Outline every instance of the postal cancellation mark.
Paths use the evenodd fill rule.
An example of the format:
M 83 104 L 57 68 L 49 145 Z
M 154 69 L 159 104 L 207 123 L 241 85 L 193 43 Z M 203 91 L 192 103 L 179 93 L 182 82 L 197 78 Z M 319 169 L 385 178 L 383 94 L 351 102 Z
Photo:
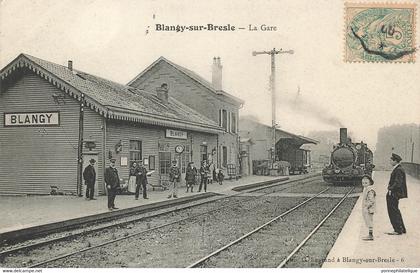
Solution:
M 416 4 L 374 3 L 345 3 L 345 21 L 346 25 L 345 32 L 345 62 L 400 62 L 409 63 L 415 61 L 416 48 L 415 43 L 415 36 Z

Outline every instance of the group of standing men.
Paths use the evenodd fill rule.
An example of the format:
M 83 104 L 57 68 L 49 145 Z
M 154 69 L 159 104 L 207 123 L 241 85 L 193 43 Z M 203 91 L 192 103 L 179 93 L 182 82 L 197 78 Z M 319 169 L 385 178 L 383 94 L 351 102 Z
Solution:
M 147 171 L 143 164 L 142 160 L 140 160 L 138 164 L 135 162 L 133 163 L 131 168 L 130 169 L 130 177 L 134 178 L 135 182 L 135 200 L 138 200 L 139 197 L 140 187 L 142 188 L 142 194 L 144 199 L 148 199 L 147 195 L 146 186 L 148 182 L 147 179 Z
M 200 176 L 200 182 L 198 192 L 201 192 L 202 188 L 206 192 L 208 183 L 212 183 L 213 180 L 218 180 L 221 185 L 224 177 L 221 171 L 217 174 L 213 163 L 207 164 L 207 162 L 203 161 L 200 168 L 199 172 Z M 177 191 L 178 183 L 180 182 L 181 174 L 179 167 L 177 165 L 177 161 L 173 159 L 172 164 L 169 173 L 169 178 L 170 186 L 169 184 L 170 192 L 168 198 L 177 198 Z M 189 162 L 186 171 L 185 179 L 187 188 L 186 192 L 193 192 L 193 188 L 197 181 L 197 176 L 198 172 L 193 162 Z
M 200 182 L 198 192 L 200 192 L 203 188 L 205 193 L 207 190 L 207 184 L 217 180 L 220 185 L 223 183 L 224 175 L 222 171 L 216 172 L 215 168 L 214 163 L 207 164 L 207 161 L 203 161 L 200 168 L 199 172 L 200 176 Z M 186 181 L 187 193 L 190 188 L 193 193 L 193 188 L 196 183 L 197 177 L 198 172 L 194 165 L 194 162 L 190 162 L 187 167 L 185 179 Z
M 121 189 L 118 171 L 115 166 L 116 159 L 110 159 L 110 163 L 109 167 L 105 169 L 105 174 L 104 178 L 107 190 L 108 200 L 108 209 L 111 210 L 119 209 L 115 206 L 115 199 L 117 192 Z M 141 186 L 144 199 L 148 199 L 147 194 L 147 171 L 140 160 L 138 164 L 135 161 L 130 169 L 130 179 L 135 178 L 136 189 L 135 192 L 135 199 L 138 200 Z M 203 187 L 205 192 L 207 191 L 207 184 L 216 179 L 221 185 L 224 177 L 223 172 L 216 173 L 216 171 L 213 163 L 207 164 L 207 162 L 203 161 L 200 168 L 200 178 L 199 191 L 200 193 Z M 83 176 L 86 186 L 86 198 L 89 200 L 95 200 L 94 195 L 94 187 L 96 179 L 96 174 L 94 166 L 96 160 L 92 159 L 88 162 L 91 163 L 84 169 Z M 169 171 L 169 194 L 168 198 L 177 198 L 178 184 L 181 178 L 181 173 L 176 160 L 172 160 L 172 165 Z M 186 179 L 187 193 L 190 188 L 193 193 L 193 186 L 196 184 L 197 172 L 193 162 L 190 162 L 187 167 L 185 181 Z

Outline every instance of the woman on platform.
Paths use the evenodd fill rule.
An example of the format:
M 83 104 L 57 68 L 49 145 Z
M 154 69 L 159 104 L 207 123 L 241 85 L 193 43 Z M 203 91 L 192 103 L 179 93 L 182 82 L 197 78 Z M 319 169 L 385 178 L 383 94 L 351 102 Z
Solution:
M 193 191 L 193 187 L 195 183 L 196 180 L 197 170 L 195 167 L 193 162 L 190 162 L 187 167 L 186 172 L 186 176 L 185 176 L 187 191 L 186 189 L 187 194 L 190 188 L 192 193 Z

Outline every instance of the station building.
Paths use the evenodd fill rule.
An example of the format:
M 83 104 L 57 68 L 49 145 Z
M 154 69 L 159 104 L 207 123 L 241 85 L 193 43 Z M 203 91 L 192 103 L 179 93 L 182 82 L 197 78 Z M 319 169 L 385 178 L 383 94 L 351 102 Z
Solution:
M 214 57 L 212 67 L 212 79 L 211 83 L 196 73 L 184 67 L 174 63 L 164 57 L 160 57 L 132 80 L 127 84 L 147 92 L 153 93 L 155 86 L 159 85 L 162 81 L 168 84 L 171 91 L 172 97 L 198 112 L 214 122 L 224 129 L 220 132 L 218 132 L 217 145 L 216 149 L 210 149 L 204 145 L 201 148 L 202 160 L 212 161 L 217 167 L 225 170 L 225 174 L 239 173 L 239 136 L 238 132 L 239 122 L 239 110 L 245 102 L 223 90 L 222 81 L 222 66 L 220 57 Z
M 97 182 L 96 186 L 97 194 L 105 193 L 103 175 L 110 158 L 115 158 L 121 179 L 128 179 L 129 169 L 132 162 L 142 159 L 148 170 L 155 171 L 149 179 L 149 184 L 157 186 L 167 181 L 171 160 L 176 159 L 184 176 L 187 162 L 194 161 L 198 167 L 202 159 L 216 159 L 229 161 L 224 147 L 229 146 L 236 152 L 233 143 L 237 143 L 237 107 L 231 110 L 230 105 L 240 105 L 239 100 L 223 92 L 221 96 L 212 90 L 207 99 L 218 101 L 215 107 L 235 114 L 235 127 L 231 117 L 230 121 L 236 133 L 228 133 L 227 120 L 222 114 L 222 123 L 209 111 L 206 115 L 182 101 L 178 85 L 186 80 L 185 75 L 167 73 L 165 77 L 158 74 L 153 76 L 144 89 L 136 88 L 137 84 L 123 85 L 74 69 L 71 61 L 66 67 L 25 54 L 21 54 L 0 71 L 1 82 L 0 97 L 0 194 L 49 194 L 53 186 L 65 192 L 83 194 L 82 171 L 92 157 L 96 160 Z M 193 97 L 203 90 L 192 85 L 185 87 L 184 92 L 188 92 Z M 154 65 L 163 61 L 168 66 L 170 62 L 161 57 Z M 141 76 L 150 75 L 147 69 Z M 219 155 L 221 147 L 223 156 Z

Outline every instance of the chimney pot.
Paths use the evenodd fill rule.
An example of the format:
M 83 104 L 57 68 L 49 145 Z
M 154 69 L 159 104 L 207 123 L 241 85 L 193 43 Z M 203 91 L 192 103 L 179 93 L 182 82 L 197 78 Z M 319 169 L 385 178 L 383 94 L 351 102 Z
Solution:
M 68 68 L 71 72 L 73 69 L 73 64 L 72 60 L 68 60 Z

